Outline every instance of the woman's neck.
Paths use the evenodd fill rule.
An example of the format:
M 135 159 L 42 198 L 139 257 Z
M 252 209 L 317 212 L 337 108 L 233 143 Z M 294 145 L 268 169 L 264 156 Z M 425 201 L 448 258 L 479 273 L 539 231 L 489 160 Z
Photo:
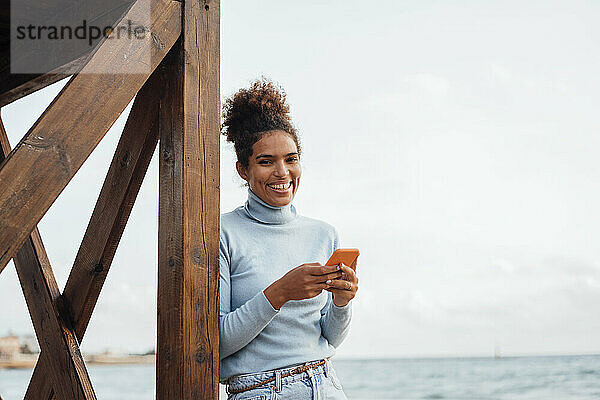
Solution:
M 244 207 L 249 217 L 265 224 L 284 224 L 293 220 L 298 216 L 295 208 L 291 202 L 284 206 L 272 206 L 264 201 L 249 188 L 248 189 L 248 199 L 245 204 Z

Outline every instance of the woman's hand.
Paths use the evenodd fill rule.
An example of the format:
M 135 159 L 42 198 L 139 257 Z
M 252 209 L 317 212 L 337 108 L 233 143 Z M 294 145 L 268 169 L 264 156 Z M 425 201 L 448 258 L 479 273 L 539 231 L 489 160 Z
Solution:
M 329 266 L 324 266 L 319 263 L 307 263 L 299 266 L 291 270 L 264 290 L 264 294 L 274 308 L 279 310 L 288 300 L 300 300 L 314 297 L 320 294 L 323 290 L 328 288 L 338 278 L 342 277 L 342 271 L 337 265 Z
M 333 296 L 333 301 L 336 306 L 341 307 L 347 305 L 352 298 L 354 298 L 358 289 L 358 278 L 354 270 L 342 263 L 341 266 L 342 275 L 341 279 L 332 280 L 327 290 L 331 292 Z

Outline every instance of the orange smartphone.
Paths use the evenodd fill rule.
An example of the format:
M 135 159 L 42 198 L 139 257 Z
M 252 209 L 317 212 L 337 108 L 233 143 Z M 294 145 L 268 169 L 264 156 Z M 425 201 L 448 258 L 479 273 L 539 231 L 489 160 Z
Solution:
M 325 265 L 328 266 L 335 265 L 339 264 L 343 262 L 346 265 L 351 267 L 356 272 L 357 260 L 359 254 L 359 250 L 354 248 L 350 248 L 348 249 L 338 249 L 334 252 Z

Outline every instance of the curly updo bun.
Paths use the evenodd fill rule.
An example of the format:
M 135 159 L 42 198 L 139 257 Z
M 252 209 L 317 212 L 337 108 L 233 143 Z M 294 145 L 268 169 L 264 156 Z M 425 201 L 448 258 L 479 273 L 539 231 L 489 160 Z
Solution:
M 233 142 L 238 161 L 246 168 L 249 166 L 249 159 L 253 152 L 253 145 L 269 131 L 280 130 L 287 132 L 295 142 L 299 156 L 301 151 L 298 135 L 291 122 L 289 106 L 286 102 L 286 95 L 284 90 L 264 77 L 253 82 L 249 89 L 242 89 L 226 100 L 223 106 L 223 117 L 222 134 L 226 136 L 228 142 Z

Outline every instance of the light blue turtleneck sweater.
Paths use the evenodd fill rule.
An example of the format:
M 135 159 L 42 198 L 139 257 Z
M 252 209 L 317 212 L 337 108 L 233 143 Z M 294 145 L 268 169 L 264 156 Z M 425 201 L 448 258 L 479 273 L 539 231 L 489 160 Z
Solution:
M 331 356 L 347 334 L 351 317 L 351 302 L 342 308 L 333 304 L 331 293 L 324 290 L 315 298 L 289 301 L 278 310 L 273 307 L 262 291 L 290 270 L 305 263 L 316 262 L 325 263 L 338 245 L 338 234 L 334 227 L 322 221 L 298 215 L 293 204 L 277 207 L 269 205 L 248 188 L 248 199 L 246 203 L 232 211 L 221 215 L 220 250 L 220 381 L 235 375 L 252 373 L 281 368 Z

